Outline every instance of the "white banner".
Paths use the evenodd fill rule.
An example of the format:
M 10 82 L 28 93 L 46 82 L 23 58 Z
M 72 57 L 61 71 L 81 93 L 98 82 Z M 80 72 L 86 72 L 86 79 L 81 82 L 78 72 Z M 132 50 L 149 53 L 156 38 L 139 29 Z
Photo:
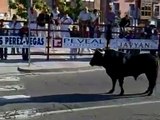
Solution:
M 146 50 L 153 49 L 158 49 L 159 41 L 160 40 L 155 40 L 141 39 L 129 39 L 131 40 L 123 39 L 112 39 L 110 45 L 111 48 L 115 48 L 126 49 L 140 49 L 144 50 L 142 49 Z
M 106 42 L 105 38 L 85 38 L 71 37 L 66 37 L 62 38 L 62 47 L 65 48 L 104 48 L 106 46 Z
M 145 50 L 154 49 L 158 49 L 159 40 L 140 39 L 132 39 L 128 40 L 124 38 L 125 39 L 111 39 L 110 43 L 110 47 L 115 49 L 119 48 L 120 49 L 140 49 Z M 98 48 L 102 48 L 106 47 L 106 39 L 104 38 L 85 38 L 69 37 L 64 37 L 62 40 L 62 47 L 65 48 L 91 48 L 93 49 Z
M 22 48 L 28 48 L 29 46 L 29 41 L 27 37 L 22 38 L 18 36 L 0 36 L 0 45 L 1 49 L 3 47 L 7 47 Z M 46 39 L 41 37 L 30 37 L 30 47 L 34 48 L 36 47 L 41 48 L 45 47 L 46 41 Z

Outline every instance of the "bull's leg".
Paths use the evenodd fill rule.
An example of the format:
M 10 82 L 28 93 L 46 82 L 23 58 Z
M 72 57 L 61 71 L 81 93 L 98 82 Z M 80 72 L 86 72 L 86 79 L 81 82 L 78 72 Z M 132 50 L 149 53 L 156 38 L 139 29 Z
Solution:
M 123 85 L 124 81 L 124 78 L 120 78 L 119 81 L 119 83 L 121 91 L 119 95 L 123 95 L 124 93 Z
M 153 92 L 153 90 L 155 86 L 155 82 L 150 82 L 149 80 L 149 87 L 148 88 L 144 93 L 148 95 L 149 97 Z
M 149 86 L 145 93 L 147 93 L 149 97 L 153 92 L 153 90 L 156 84 L 157 74 L 156 72 L 152 74 L 146 74 L 147 78 L 149 82 Z
M 114 92 L 117 79 L 113 78 L 112 79 L 112 89 L 107 92 L 108 93 L 113 93 Z

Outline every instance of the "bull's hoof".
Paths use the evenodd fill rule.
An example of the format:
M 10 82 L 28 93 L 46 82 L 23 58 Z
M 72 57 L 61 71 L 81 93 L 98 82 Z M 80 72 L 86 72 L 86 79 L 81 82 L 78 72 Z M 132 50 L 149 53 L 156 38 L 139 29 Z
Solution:
M 124 91 L 120 92 L 119 96 L 123 96 L 124 95 Z
M 105 94 L 111 94 L 115 91 L 112 89 L 110 90 Z
M 147 96 L 151 96 L 153 92 L 154 91 L 149 91 L 147 95 Z

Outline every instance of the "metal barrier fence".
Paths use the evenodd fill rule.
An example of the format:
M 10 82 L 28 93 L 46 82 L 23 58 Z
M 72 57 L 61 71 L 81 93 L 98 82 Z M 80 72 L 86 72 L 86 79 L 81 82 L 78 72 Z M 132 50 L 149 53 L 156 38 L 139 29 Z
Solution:
M 32 32 L 36 32 L 37 33 L 42 31 L 46 33 L 46 38 L 47 42 L 45 47 L 45 51 L 43 52 L 39 52 L 39 51 L 31 53 L 31 55 L 45 55 L 47 60 L 49 60 L 50 55 L 93 55 L 90 53 L 85 53 L 81 54 L 75 53 L 77 54 L 65 53 L 53 53 L 49 52 L 52 51 L 50 50 L 55 48 L 52 48 L 52 42 L 51 44 L 51 42 L 55 40 L 56 39 L 58 39 L 54 37 L 51 37 L 51 33 L 52 34 L 55 32 L 68 32 L 68 30 L 59 30 L 51 29 L 51 25 L 53 24 L 48 23 L 46 28 L 44 29 L 33 29 L 29 30 Z M 115 25 L 112 30 L 112 36 L 115 38 L 119 36 L 120 32 L 119 27 Z M 132 27 L 128 27 L 125 29 L 129 29 L 135 32 L 132 32 L 136 35 L 140 34 L 140 32 L 139 31 L 143 28 L 141 27 L 136 27 L 130 26 Z M 106 25 L 102 24 L 97 25 L 100 27 L 102 27 L 102 30 L 99 32 L 104 35 L 105 38 L 105 29 Z M 8 32 L 12 30 L 19 30 L 19 29 L 3 28 L 8 31 Z M 21 52 L 20 54 L 16 54 L 6 53 L 9 55 L 21 55 Z M 3 22 L 8 24 L 8 23 L 12 21 L 3 21 Z M 18 21 L 17 22 L 23 23 L 26 21 Z M 78 26 L 78 24 L 73 24 L 76 25 Z M 59 39 L 61 39 L 61 38 L 57 38 Z

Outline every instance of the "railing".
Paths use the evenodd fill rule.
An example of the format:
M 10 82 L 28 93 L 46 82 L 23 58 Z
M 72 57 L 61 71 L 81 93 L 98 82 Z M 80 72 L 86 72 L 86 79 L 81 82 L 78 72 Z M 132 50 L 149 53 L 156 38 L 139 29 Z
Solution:
M 52 55 L 67 55 L 65 56 L 70 55 L 93 55 L 90 53 L 85 53 L 81 54 L 77 53 L 73 54 L 69 53 L 51 53 L 50 50 L 52 48 L 54 49 L 52 45 L 51 46 L 51 41 L 57 39 L 57 38 L 53 37 L 49 36 L 55 32 L 70 32 L 67 30 L 55 30 L 51 29 L 51 24 L 49 23 L 48 22 L 47 27 L 46 29 L 33 29 L 29 30 L 32 32 L 34 31 L 38 32 L 42 32 L 40 31 L 46 32 L 46 47 L 45 45 L 46 52 L 44 51 L 45 52 L 41 52 L 31 53 L 31 55 L 45 55 L 47 60 L 49 60 L 51 54 Z M 112 32 L 113 30 L 112 35 L 112 36 L 116 38 L 117 37 L 119 36 L 120 32 L 117 27 L 116 25 L 114 28 L 113 26 Z M 143 28 L 141 27 L 137 27 L 131 26 L 127 28 L 134 30 L 132 31 L 134 31 L 133 34 L 136 35 L 141 34 L 137 31 L 140 31 L 138 30 Z M 105 36 L 105 29 L 106 25 L 102 24 L 99 24 L 98 26 L 103 28 L 103 30 L 99 32 L 102 34 L 104 34 L 104 38 Z M 15 30 L 19 30 L 19 29 L 3 28 L 8 31 Z M 9 55 L 22 55 L 20 54 L 16 54 L 6 53 Z M 17 21 L 22 23 L 25 21 Z M 6 22 L 12 22 L 10 21 L 3 21 Z M 78 24 L 73 24 L 76 25 L 78 26 Z M 62 39 L 60 38 L 58 38 L 58 39 Z M 117 31 L 114 31 L 115 30 Z

